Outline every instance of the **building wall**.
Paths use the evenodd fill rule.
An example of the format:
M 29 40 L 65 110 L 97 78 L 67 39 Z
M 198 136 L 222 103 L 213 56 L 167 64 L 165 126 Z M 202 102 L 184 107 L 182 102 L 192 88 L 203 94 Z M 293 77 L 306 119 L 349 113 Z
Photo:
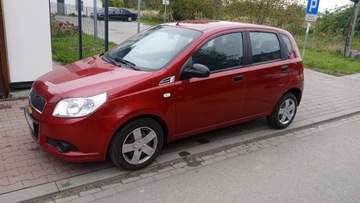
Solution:
M 77 9 L 76 5 L 77 0 L 64 0 L 64 5 L 59 6 L 58 0 L 50 0 L 51 8 L 51 12 L 54 13 L 67 15 L 76 14 L 77 16 Z M 81 0 L 83 3 L 82 15 L 89 16 L 93 11 L 94 4 L 94 0 Z M 96 0 L 97 6 L 98 10 L 99 9 L 103 8 L 102 1 L 100 0 Z M 57 9 L 63 9 L 63 11 L 62 11 Z
M 4 19 L 7 45 L 8 61 L 10 77 L 10 83 L 20 83 L 33 81 L 40 76 L 52 69 L 51 39 L 50 32 L 49 0 L 3 0 Z

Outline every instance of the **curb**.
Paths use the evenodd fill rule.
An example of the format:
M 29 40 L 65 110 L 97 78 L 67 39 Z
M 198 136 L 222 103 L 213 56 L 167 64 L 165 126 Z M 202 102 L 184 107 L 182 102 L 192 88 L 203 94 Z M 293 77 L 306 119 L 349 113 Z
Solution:
M 7 193 L 0 195 L 0 203 L 21 202 L 33 201 L 63 192 L 86 186 L 87 185 L 108 181 L 123 176 L 129 176 L 147 171 L 183 160 L 179 153 L 185 150 L 183 149 L 164 154 L 159 155 L 155 162 L 148 167 L 140 171 L 131 172 L 122 170 L 114 167 L 89 173 L 41 185 L 12 192 Z M 192 147 L 187 148 L 185 152 L 189 152 L 193 156 L 209 153 L 234 145 L 238 145 L 244 143 L 251 142 L 271 137 L 274 137 L 279 135 L 309 127 L 334 120 L 337 120 L 345 117 L 349 117 L 356 114 L 360 114 L 360 107 L 354 108 L 310 119 L 292 123 L 289 127 L 283 130 L 267 129 L 263 129 L 238 136 L 234 136 L 208 143 Z

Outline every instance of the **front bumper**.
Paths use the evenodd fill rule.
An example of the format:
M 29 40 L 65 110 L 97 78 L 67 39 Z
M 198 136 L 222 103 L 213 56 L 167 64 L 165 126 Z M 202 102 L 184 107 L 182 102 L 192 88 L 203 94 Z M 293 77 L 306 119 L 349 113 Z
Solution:
M 80 118 L 74 119 L 64 119 L 49 117 L 47 117 L 34 110 L 31 106 L 27 106 L 24 111 L 25 118 L 29 126 L 33 138 L 39 145 L 42 148 L 49 154 L 54 157 L 65 161 L 76 162 L 82 162 L 101 161 L 106 159 L 107 146 L 112 136 L 112 133 L 110 129 L 106 129 L 109 125 L 103 125 L 102 120 L 107 121 L 107 119 Z

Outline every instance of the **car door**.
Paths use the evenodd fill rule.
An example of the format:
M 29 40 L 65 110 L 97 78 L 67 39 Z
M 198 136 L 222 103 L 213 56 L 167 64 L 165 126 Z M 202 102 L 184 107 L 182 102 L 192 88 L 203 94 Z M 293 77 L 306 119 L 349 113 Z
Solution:
M 277 33 L 261 31 L 250 31 L 248 34 L 250 40 L 251 48 L 252 65 L 249 68 L 249 74 L 247 79 L 249 90 L 249 95 L 245 104 L 244 111 L 245 116 L 254 116 L 271 112 L 274 105 L 284 92 L 291 80 L 290 71 L 291 61 L 284 58 L 284 50 L 281 49 L 281 42 Z
M 176 134 L 180 137 L 195 131 L 212 128 L 223 124 L 237 120 L 241 117 L 243 107 L 247 94 L 247 88 L 245 82 L 248 68 L 244 67 L 243 35 L 240 31 L 237 33 L 233 33 L 221 35 L 210 40 L 205 44 L 189 59 L 191 64 L 197 63 L 207 66 L 210 71 L 210 76 L 206 78 L 196 78 L 184 79 L 176 82 L 176 91 L 177 97 L 176 112 Z
M 112 8 L 111 15 L 111 19 L 117 20 L 121 20 L 121 16 L 120 9 L 114 8 L 113 10 Z
M 127 20 L 127 12 L 125 11 L 128 11 L 124 9 L 120 9 L 119 12 L 119 20 Z

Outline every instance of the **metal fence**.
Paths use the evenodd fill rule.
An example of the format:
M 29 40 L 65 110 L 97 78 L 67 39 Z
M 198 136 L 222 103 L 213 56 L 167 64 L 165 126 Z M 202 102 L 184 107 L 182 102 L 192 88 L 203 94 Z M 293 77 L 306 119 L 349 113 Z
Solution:
M 81 12 L 82 14 L 81 18 L 82 28 L 82 33 L 84 33 L 91 36 L 82 36 L 83 41 L 85 37 L 88 39 L 92 37 L 93 41 L 89 43 L 89 40 L 86 40 L 86 44 L 84 44 L 81 50 L 78 48 L 78 53 L 83 53 L 84 57 L 98 53 L 104 52 L 105 46 L 103 39 L 105 38 L 105 25 L 104 21 L 100 21 L 94 22 L 94 20 L 91 16 L 93 12 L 93 7 L 83 7 Z M 56 21 L 74 25 L 74 26 L 78 26 L 79 19 L 78 18 L 78 11 L 76 6 L 72 5 L 68 5 L 61 3 L 51 3 L 50 6 L 51 18 Z M 70 41 L 69 46 L 70 48 Z
M 57 3 L 51 2 L 50 5 L 50 9 L 52 14 L 57 13 L 55 14 L 62 15 L 77 15 L 78 11 L 76 6 L 74 5 L 70 5 L 62 3 Z M 90 17 L 90 16 L 93 11 L 93 7 L 88 7 L 82 6 L 82 15 Z

